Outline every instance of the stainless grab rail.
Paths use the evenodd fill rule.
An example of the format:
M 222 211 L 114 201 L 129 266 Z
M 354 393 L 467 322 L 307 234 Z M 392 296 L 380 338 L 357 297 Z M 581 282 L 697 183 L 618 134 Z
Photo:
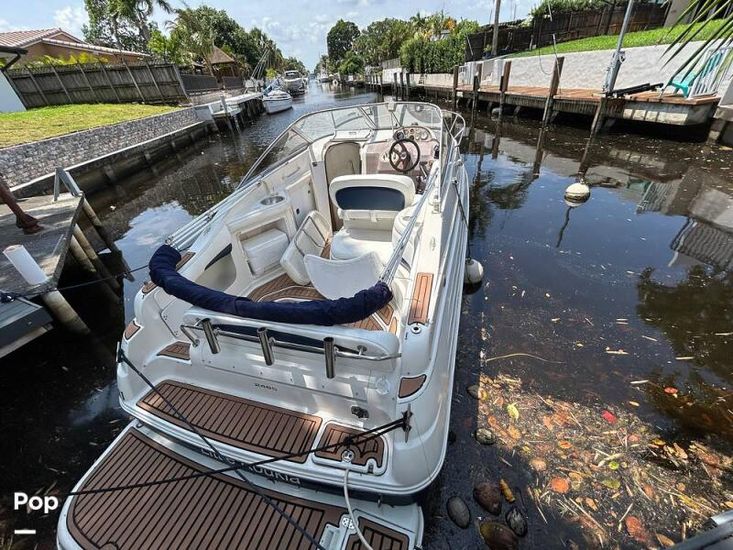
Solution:
M 213 326 L 210 319 L 203 319 L 197 325 L 180 324 L 180 330 L 192 343 L 194 347 L 198 346 L 200 340 L 193 335 L 193 331 L 203 331 L 206 340 L 212 354 L 218 354 L 221 349 L 217 336 L 224 336 L 238 340 L 261 344 L 264 362 L 269 366 L 274 363 L 274 349 L 278 348 L 309 353 L 324 355 L 326 364 L 326 373 L 328 378 L 334 378 L 335 358 L 339 357 L 377 362 L 400 358 L 402 353 L 391 354 L 369 355 L 364 354 L 365 348 L 360 345 L 358 353 L 345 351 L 336 346 L 332 337 L 325 337 L 323 341 L 323 347 L 314 346 L 282 341 L 269 336 L 267 327 L 258 327 L 256 336 L 252 336 L 224 330 Z

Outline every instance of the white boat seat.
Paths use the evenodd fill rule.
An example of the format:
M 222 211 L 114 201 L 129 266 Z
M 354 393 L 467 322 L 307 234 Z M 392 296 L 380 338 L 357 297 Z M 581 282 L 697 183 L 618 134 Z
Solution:
M 402 175 L 384 174 L 371 174 L 369 175 L 347 175 L 334 178 L 329 187 L 329 194 L 332 202 L 338 210 L 338 216 L 343 222 L 344 227 L 356 227 L 364 229 L 379 229 L 387 231 L 391 231 L 395 218 L 399 212 L 414 202 L 415 196 L 414 182 L 411 178 Z
M 330 232 L 329 223 L 321 213 L 314 210 L 306 216 L 287 247 L 280 260 L 280 264 L 291 279 L 296 283 L 302 285 L 308 285 L 310 281 L 303 259 L 308 254 L 320 256 L 328 240 Z
M 375 253 L 382 265 L 386 265 L 393 252 L 393 243 L 391 231 L 344 227 L 333 236 L 331 247 L 331 258 L 338 260 L 347 260 L 359 257 L 371 252 Z
M 360 291 L 371 287 L 377 282 L 383 269 L 383 265 L 375 252 L 369 252 L 358 257 L 346 260 L 325 259 L 314 255 L 305 255 L 304 262 L 311 283 L 318 292 L 328 299 L 348 298 L 353 296 Z

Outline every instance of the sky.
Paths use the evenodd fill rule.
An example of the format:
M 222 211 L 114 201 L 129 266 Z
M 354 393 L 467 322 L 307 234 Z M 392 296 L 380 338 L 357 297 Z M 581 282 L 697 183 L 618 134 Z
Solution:
M 302 60 L 308 68 L 313 68 L 321 54 L 326 53 L 326 35 L 331 26 L 340 18 L 354 22 L 362 29 L 371 22 L 389 17 L 406 19 L 418 12 L 428 14 L 443 10 L 456 19 L 474 19 L 485 25 L 493 20 L 493 0 L 248 0 L 209 0 L 203 3 L 190 0 L 187 4 L 194 8 L 202 3 L 225 11 L 247 29 L 257 25 L 272 37 L 286 56 L 294 56 Z M 15 30 L 60 27 L 81 38 L 81 27 L 87 21 L 83 0 L 0 0 L 0 32 Z M 502 21 L 525 17 L 537 0 L 502 0 L 500 15 Z M 171 16 L 157 10 L 153 17 L 162 29 Z M 173 7 L 183 7 L 179 0 L 170 0 Z

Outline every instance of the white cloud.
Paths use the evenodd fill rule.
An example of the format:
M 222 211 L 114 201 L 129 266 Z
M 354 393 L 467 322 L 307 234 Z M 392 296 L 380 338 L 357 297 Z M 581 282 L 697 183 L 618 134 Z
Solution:
M 55 11 L 54 16 L 54 24 L 73 35 L 80 36 L 82 31 L 82 26 L 88 22 L 88 19 L 86 11 L 83 6 L 79 5 L 74 6 L 68 5 Z

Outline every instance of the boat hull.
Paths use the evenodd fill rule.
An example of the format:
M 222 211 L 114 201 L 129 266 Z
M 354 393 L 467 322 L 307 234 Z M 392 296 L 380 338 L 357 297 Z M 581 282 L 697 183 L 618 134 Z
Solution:
M 265 110 L 268 114 L 272 114 L 284 111 L 292 108 L 292 98 L 276 99 L 267 99 L 263 99 L 263 103 Z

